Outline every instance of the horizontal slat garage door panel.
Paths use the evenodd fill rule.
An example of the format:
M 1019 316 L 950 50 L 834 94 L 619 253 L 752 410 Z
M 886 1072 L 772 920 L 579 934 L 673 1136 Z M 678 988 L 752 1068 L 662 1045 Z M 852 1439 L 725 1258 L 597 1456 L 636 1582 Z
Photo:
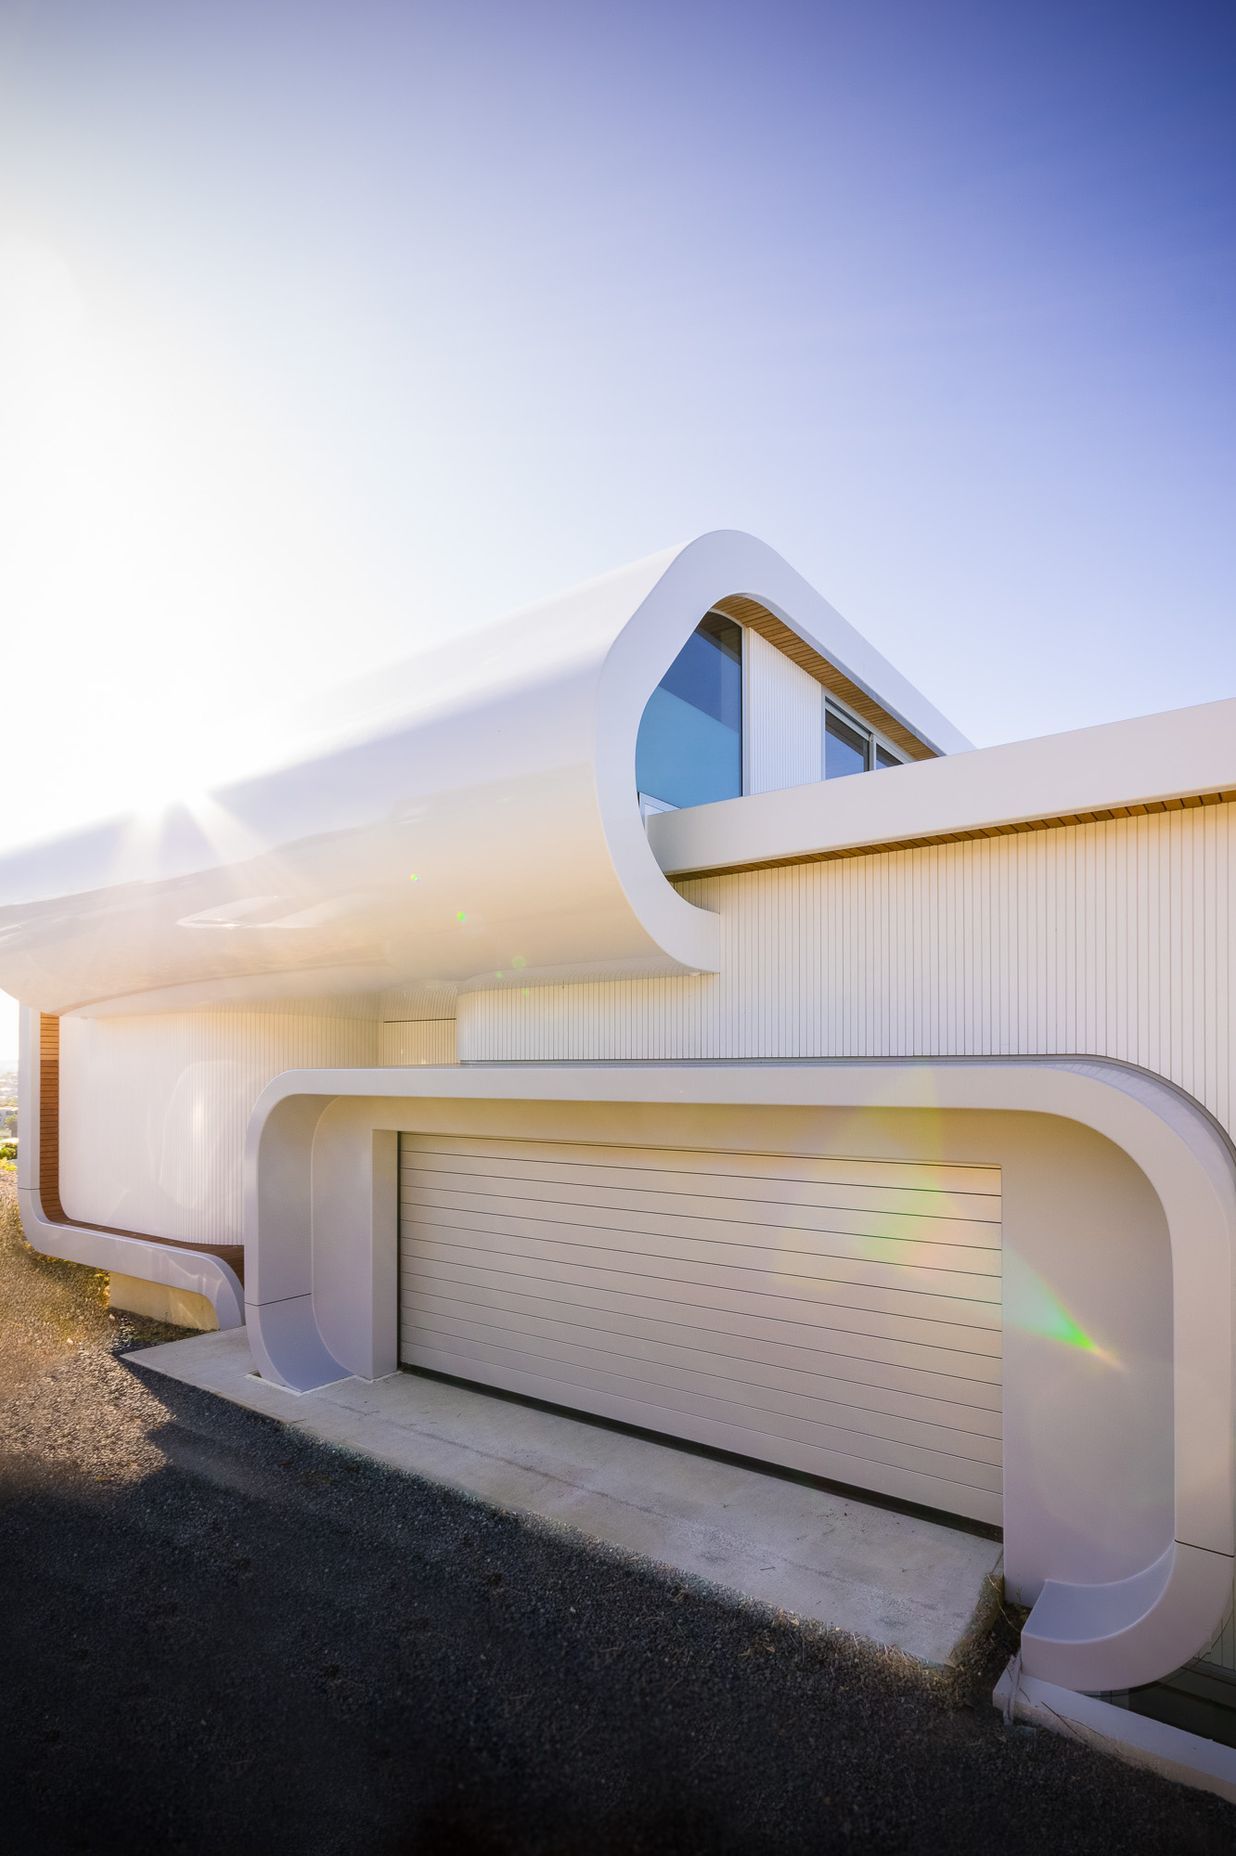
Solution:
M 1000 1180 L 995 1168 L 574 1143 L 403 1136 L 401 1148 L 401 1357 L 405 1363 L 464 1377 L 987 1520 L 1000 1520 Z
M 738 1311 L 702 1305 L 670 1308 L 659 1297 L 630 1295 L 576 1285 L 507 1280 L 499 1284 L 438 1271 L 448 1279 L 434 1283 L 432 1271 L 423 1272 L 415 1296 L 405 1284 L 404 1307 L 414 1311 L 423 1296 L 434 1291 L 465 1303 L 523 1307 L 530 1312 L 556 1312 L 583 1327 L 616 1328 L 624 1321 L 638 1321 L 662 1334 L 715 1336 L 729 1350 L 744 1341 L 771 1352 L 784 1345 L 821 1356 L 828 1371 L 832 1359 L 844 1359 L 855 1374 L 868 1368 L 881 1384 L 891 1384 L 890 1370 L 921 1370 L 948 1379 L 958 1388 L 972 1388 L 976 1402 L 993 1399 L 998 1410 L 1000 1402 L 1001 1361 L 997 1353 L 991 1356 L 959 1353 L 955 1360 L 948 1350 L 791 1319 L 780 1319 L 742 1306 Z
M 622 1223 L 580 1223 L 588 1208 L 581 1206 L 575 1220 L 539 1219 L 525 1201 L 513 1202 L 511 1212 L 495 1212 L 460 1195 L 451 1205 L 440 1205 L 413 1189 L 403 1202 L 421 1230 L 434 1230 L 461 1247 L 551 1257 L 564 1249 L 581 1264 L 599 1265 L 601 1253 L 622 1259 L 624 1268 L 633 1260 L 664 1263 L 662 1274 L 679 1275 L 678 1264 L 693 1266 L 684 1273 L 691 1280 L 697 1267 L 707 1269 L 707 1279 L 758 1291 L 763 1283 L 745 1280 L 751 1273 L 781 1283 L 791 1277 L 951 1298 L 964 1306 L 959 1314 L 951 1303 L 946 1318 L 996 1327 L 999 1320 L 970 1312 L 976 1304 L 1001 1302 L 999 1253 L 979 1253 L 984 1266 L 975 1272 L 965 1268 L 966 1254 L 955 1248 L 942 1255 L 938 1246 L 904 1247 L 905 1261 L 887 1259 L 875 1240 L 843 1239 L 813 1243 L 811 1236 L 740 1228 L 741 1242 L 731 1240 L 725 1221 L 698 1219 L 689 1231 L 667 1219 L 661 1232 L 645 1221 L 634 1231 Z M 598 1207 L 597 1217 L 623 1216 Z M 905 1312 L 929 1313 L 923 1306 Z
M 841 1380 L 866 1389 L 859 1402 L 870 1404 L 881 1395 L 892 1398 L 904 1393 L 956 1407 L 973 1406 L 988 1416 L 994 1435 L 1000 1432 L 1001 1394 L 998 1359 L 970 1361 L 992 1373 L 992 1380 L 960 1376 L 938 1369 L 939 1351 L 920 1350 L 920 1357 L 932 1360 L 932 1367 L 862 1357 L 843 1351 L 856 1337 L 794 1328 L 794 1324 L 753 1320 L 747 1325 L 725 1316 L 715 1317 L 729 1328 L 706 1327 L 711 1311 L 703 1311 L 689 1323 L 627 1313 L 609 1306 L 589 1307 L 539 1295 L 521 1295 L 484 1287 L 470 1288 L 464 1301 L 451 1283 L 449 1295 L 435 1295 L 426 1280 L 414 1300 L 405 1296 L 404 1308 L 410 1320 L 420 1311 L 458 1312 L 470 1319 L 576 1339 L 582 1333 L 591 1345 L 638 1355 L 645 1346 L 675 1354 L 696 1352 L 712 1365 L 719 1358 L 810 1374 L 824 1381 Z M 802 1343 L 807 1334 L 814 1344 Z
M 460 1158 L 484 1167 L 512 1160 L 528 1171 L 552 1164 L 657 1172 L 681 1172 L 696 1176 L 729 1174 L 744 1179 L 766 1178 L 782 1182 L 794 1180 L 877 1184 L 983 1194 L 999 1198 L 1001 1188 L 999 1167 L 843 1159 L 808 1155 L 671 1148 L 633 1148 L 610 1145 L 453 1136 L 436 1138 L 418 1150 L 417 1164 L 450 1166 Z
M 827 1385 L 819 1380 L 796 1386 L 783 1383 L 788 1376 L 758 1371 L 748 1362 L 717 1360 L 709 1371 L 698 1358 L 669 1360 L 596 1348 L 580 1335 L 574 1342 L 427 1313 L 411 1320 L 407 1336 L 411 1345 L 473 1353 L 488 1350 L 532 1358 L 576 1364 L 629 1378 L 650 1392 L 653 1386 L 699 1392 L 711 1401 L 741 1398 L 747 1410 L 815 1419 L 827 1424 L 957 1454 L 965 1437 L 964 1452 L 985 1463 L 1000 1462 L 999 1432 L 957 1422 L 969 1412 L 904 1399 L 902 1411 L 891 1410 L 888 1397 L 876 1410 L 852 1396 L 853 1387 Z
M 573 1262 L 552 1263 L 513 1252 L 494 1257 L 435 1241 L 432 1230 L 418 1235 L 418 1267 L 425 1278 L 466 1284 L 491 1282 L 508 1289 L 552 1295 L 562 1287 L 585 1288 L 601 1295 L 632 1294 L 648 1298 L 663 1314 L 687 1320 L 696 1309 L 717 1309 L 742 1315 L 761 1314 L 779 1320 L 915 1343 L 963 1357 L 971 1352 L 999 1356 L 1000 1333 L 986 1326 L 966 1327 L 911 1313 L 873 1308 L 841 1300 L 842 1288 L 834 1298 L 803 1294 L 801 1281 L 786 1279 L 783 1293 L 756 1293 L 745 1286 L 733 1287 L 703 1280 L 685 1281 L 641 1267 L 623 1271 Z M 914 1297 L 902 1298 L 908 1308 Z
M 492 1208 L 498 1197 L 505 1211 L 580 1226 L 579 1207 L 588 1208 L 588 1226 L 696 1235 L 702 1223 L 715 1240 L 743 1242 L 750 1236 L 742 1227 L 755 1224 L 759 1231 L 777 1230 L 783 1245 L 834 1252 L 833 1238 L 852 1240 L 835 1254 L 858 1247 L 860 1254 L 890 1254 L 912 1261 L 928 1254 L 916 1246 L 941 1244 L 959 1253 L 948 1260 L 953 1267 L 1000 1273 L 999 1242 L 974 1242 L 974 1235 L 1000 1231 L 987 1220 L 969 1227 L 963 1220 L 902 1215 L 855 1209 L 827 1209 L 765 1201 L 725 1202 L 723 1213 L 717 1198 L 679 1194 L 661 1197 L 642 1191 L 624 1195 L 602 1188 L 592 1195 L 581 1185 L 567 1198 L 551 1194 L 551 1189 L 504 1191 L 507 1181 L 467 1181 L 461 1176 L 425 1175 L 417 1168 L 405 1181 L 405 1196 L 413 1191 L 421 1205 Z M 901 1253 L 880 1252 L 879 1245 L 916 1245 Z

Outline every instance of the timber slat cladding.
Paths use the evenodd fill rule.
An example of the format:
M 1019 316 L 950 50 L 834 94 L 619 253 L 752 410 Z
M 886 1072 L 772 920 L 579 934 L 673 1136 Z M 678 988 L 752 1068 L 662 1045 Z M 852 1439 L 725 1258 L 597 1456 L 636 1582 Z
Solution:
M 57 1015 L 40 1014 L 39 1025 L 39 1185 L 41 1201 L 45 1216 L 56 1222 L 65 1222 L 65 1216 L 60 1198 L 59 1100 L 60 1048 L 60 1021 Z
M 732 596 L 718 602 L 714 609 L 750 628 L 810 674 L 843 705 L 889 740 L 912 761 L 938 757 L 937 753 L 892 716 L 802 638 L 755 600 L 742 596 Z
M 400 1141 L 401 1358 L 404 1363 L 518 1392 L 979 1519 L 999 1521 L 1001 1500 L 1001 1182 L 998 1168 L 820 1156 L 407 1134 Z

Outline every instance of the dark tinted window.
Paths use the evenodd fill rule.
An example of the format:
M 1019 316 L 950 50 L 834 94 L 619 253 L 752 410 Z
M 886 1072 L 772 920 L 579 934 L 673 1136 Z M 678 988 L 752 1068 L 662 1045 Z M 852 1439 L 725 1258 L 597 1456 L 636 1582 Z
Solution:
M 825 723 L 825 778 L 839 777 L 864 771 L 867 767 L 867 737 L 829 710 Z

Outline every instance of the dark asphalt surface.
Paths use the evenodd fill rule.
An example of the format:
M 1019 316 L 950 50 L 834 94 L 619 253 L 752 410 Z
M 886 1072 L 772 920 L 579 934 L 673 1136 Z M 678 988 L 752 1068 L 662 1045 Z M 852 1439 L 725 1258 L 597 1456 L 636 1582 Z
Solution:
M 294 1430 L 142 1373 L 122 1353 L 153 1338 L 149 1325 L 107 1317 L 97 1277 L 31 1259 L 10 1240 L 0 1251 L 0 1329 L 21 1324 L 0 1389 L 0 1600 L 3 1606 L 3 1673 L 0 1691 L 0 1852 L 227 1852 L 229 1856 L 384 1856 L 388 1852 L 624 1852 L 1028 1851 L 1233 1852 L 1236 1811 L 1029 1728 L 1005 1729 L 988 1702 L 1002 1647 L 949 1683 L 862 1645 L 735 1606 L 547 1530 L 298 1437 Z

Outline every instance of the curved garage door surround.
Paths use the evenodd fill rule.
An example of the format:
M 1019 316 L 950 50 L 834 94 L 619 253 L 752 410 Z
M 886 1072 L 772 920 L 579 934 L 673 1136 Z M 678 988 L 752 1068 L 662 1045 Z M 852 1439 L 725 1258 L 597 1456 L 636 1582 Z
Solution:
M 999 1168 L 619 1145 L 406 1134 L 400 1138 L 401 1360 L 990 1522 L 1000 1522 L 1002 1318 Z
M 1004 1530 L 1006 1581 L 1012 1596 L 1034 1607 L 1022 1639 L 1025 1672 L 1080 1690 L 1137 1686 L 1177 1668 L 1213 1640 L 1228 1607 L 1233 1565 L 1232 1257 L 1236 1250 L 1236 1166 L 1214 1122 L 1167 1083 L 1109 1062 L 1059 1059 L 711 1066 L 656 1065 L 287 1072 L 267 1088 L 254 1111 L 246 1143 L 246 1309 L 255 1362 L 262 1375 L 296 1391 L 349 1375 L 371 1379 L 398 1369 L 398 1135 L 650 1149 L 672 1141 L 681 1153 L 796 1153 L 1000 1169 L 1004 1278 Z

